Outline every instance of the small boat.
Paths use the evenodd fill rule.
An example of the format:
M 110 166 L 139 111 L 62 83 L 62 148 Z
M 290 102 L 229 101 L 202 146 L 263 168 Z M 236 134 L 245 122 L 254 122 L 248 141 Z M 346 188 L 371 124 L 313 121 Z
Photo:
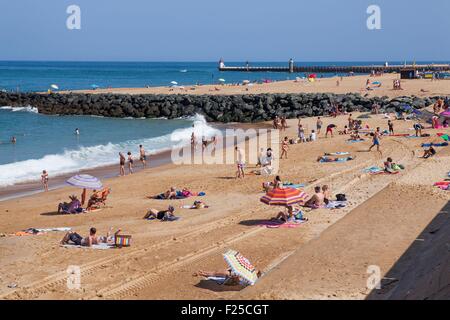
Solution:
M 185 69 L 180 70 L 181 73 L 185 73 L 189 70 Z

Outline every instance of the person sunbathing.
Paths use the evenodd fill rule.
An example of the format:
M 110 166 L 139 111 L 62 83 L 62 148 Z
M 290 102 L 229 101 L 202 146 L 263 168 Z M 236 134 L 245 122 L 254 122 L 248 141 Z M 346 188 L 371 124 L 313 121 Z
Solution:
M 64 212 L 65 213 L 78 213 L 82 212 L 81 203 L 74 194 L 69 197 L 71 201 L 70 203 L 65 202 L 63 203 L 59 203 L 58 206 L 58 213 Z
M 156 197 L 156 198 L 161 199 L 176 199 L 177 197 L 177 192 L 175 187 L 172 187 L 165 192 L 157 196 Z
M 87 246 L 89 247 L 95 244 L 99 244 L 99 239 L 97 238 L 96 233 L 97 232 L 96 228 L 92 227 L 91 229 L 90 227 L 90 232 L 89 236 L 84 238 L 77 233 L 75 232 L 70 232 L 66 233 L 66 234 L 61 241 L 61 245 L 72 244 L 82 246 Z
M 194 200 L 193 206 L 190 208 L 194 209 L 198 209 L 209 208 L 209 206 L 202 201 L 198 200 L 196 200 L 195 202 Z
M 336 158 L 325 156 L 319 156 L 317 159 L 318 162 L 334 162 L 345 161 L 349 161 L 354 159 L 355 158 L 351 156 L 343 158 L 339 158 L 335 157 Z
M 434 146 L 430 146 L 428 149 L 424 150 L 424 153 L 423 158 L 426 159 L 431 157 L 435 155 L 436 154 L 436 150 L 432 147 Z
M 315 193 L 305 204 L 306 207 L 315 208 L 319 208 L 323 206 L 324 204 L 324 195 L 321 190 L 321 188 L 320 186 L 316 186 L 315 189 Z
M 153 208 L 148 211 L 144 217 L 144 219 L 148 219 L 149 220 L 153 219 L 157 219 L 161 221 L 165 221 L 170 219 L 174 217 L 174 212 L 175 208 L 174 207 L 170 205 L 167 210 L 157 211 L 159 210 L 153 209 Z
M 237 274 L 233 272 L 231 268 L 229 268 L 229 269 L 221 271 L 208 271 L 200 270 L 192 275 L 195 276 L 200 276 L 208 278 L 217 278 L 213 280 L 220 280 L 221 284 L 233 286 L 240 285 L 246 286 L 246 284 Z M 257 273 L 257 277 L 260 278 L 262 274 L 261 270 L 257 270 L 256 273 Z

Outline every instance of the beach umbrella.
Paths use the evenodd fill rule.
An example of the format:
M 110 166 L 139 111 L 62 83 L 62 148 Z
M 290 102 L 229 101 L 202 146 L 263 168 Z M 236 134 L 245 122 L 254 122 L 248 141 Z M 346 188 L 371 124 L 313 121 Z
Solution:
M 221 82 L 225 82 L 225 79 L 221 78 L 219 78 L 218 81 Z
M 173 85 L 177 85 L 179 84 L 175 81 L 174 81 L 169 82 Z
M 232 272 L 236 274 L 243 281 L 250 285 L 254 285 L 258 279 L 256 268 L 252 265 L 248 259 L 243 256 L 238 252 L 234 250 L 228 250 L 223 256 L 229 267 L 231 268 Z
M 99 86 L 95 84 L 93 84 L 92 83 L 91 88 L 95 89 L 99 88 Z
M 97 178 L 93 176 L 85 174 L 79 174 L 81 175 L 76 175 L 68 179 L 66 182 L 67 183 L 72 186 L 81 188 L 86 189 L 93 189 L 98 190 L 96 189 L 101 189 L 103 186 L 100 180 Z
M 260 201 L 268 205 L 286 206 L 290 206 L 294 204 L 300 203 L 305 201 L 308 196 L 307 194 L 297 189 L 293 188 L 275 188 L 277 189 L 270 190 L 267 194 L 260 198 Z
M 248 84 L 251 82 L 248 80 L 243 80 L 242 83 L 244 84 Z
M 52 84 L 51 87 L 53 89 L 58 90 L 59 88 L 56 84 Z
M 446 141 L 450 141 L 450 136 L 447 134 L 443 134 L 439 135 L 440 137 L 441 138 Z

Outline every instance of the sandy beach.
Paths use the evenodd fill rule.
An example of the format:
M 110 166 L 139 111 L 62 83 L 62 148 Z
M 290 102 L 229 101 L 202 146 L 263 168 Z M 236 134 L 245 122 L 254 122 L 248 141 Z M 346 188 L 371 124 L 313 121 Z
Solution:
M 384 74 L 384 75 L 373 77 L 366 75 L 360 75 L 349 77 L 318 78 L 315 82 L 288 80 L 269 83 L 255 84 L 251 86 L 233 85 L 226 84 L 222 85 L 185 86 L 181 88 L 163 87 L 135 88 L 115 88 L 105 89 L 70 91 L 73 92 L 92 93 L 137 94 L 173 94 L 216 95 L 254 94 L 267 93 L 334 93 L 338 94 L 355 93 L 367 94 L 369 96 L 386 96 L 390 98 L 401 96 L 415 95 L 419 97 L 436 96 L 446 95 L 450 94 L 450 81 L 445 80 L 433 81 L 429 79 L 401 80 L 403 90 L 393 90 L 393 80 L 399 79 L 401 75 L 395 74 Z M 365 89 L 367 78 L 374 82 L 378 81 L 382 83 L 381 87 L 373 90 L 368 91 Z M 61 93 L 66 93 L 69 91 L 58 91 Z M 337 86 L 336 80 L 339 80 L 339 86 Z
M 371 140 L 348 145 L 348 136 L 335 134 L 334 138 L 325 138 L 323 132 L 316 142 L 291 145 L 288 159 L 281 160 L 279 174 L 283 180 L 306 184 L 304 191 L 312 195 L 314 186 L 328 184 L 333 194 L 345 193 L 349 204 L 344 208 L 333 210 L 328 209 L 304 210 L 310 220 L 296 228 L 266 228 L 258 224 L 276 215 L 280 208 L 267 206 L 258 200 L 264 194 L 260 183 L 273 179 L 249 174 L 245 179 L 235 180 L 235 165 L 183 165 L 165 164 L 123 177 L 114 177 L 104 180 L 104 184 L 113 189 L 106 206 L 97 212 L 75 215 L 60 215 L 56 213 L 57 204 L 80 190 L 69 187 L 0 202 L 1 233 L 7 236 L 0 237 L 0 296 L 4 299 L 303 299 L 387 298 L 402 280 L 404 274 L 419 280 L 421 275 L 411 270 L 411 258 L 406 263 L 401 259 L 423 231 L 440 213 L 448 214 L 449 192 L 433 187 L 433 183 L 444 180 L 447 175 L 450 156 L 448 147 L 438 148 L 438 154 L 429 160 L 418 158 L 424 152 L 421 143 L 439 141 L 436 132 L 450 133 L 448 129 L 425 129 L 432 137 L 415 138 L 387 137 L 382 138 L 383 157 L 375 151 L 367 152 Z M 93 225 L 101 236 L 111 227 L 122 228 L 124 234 L 132 234 L 132 247 L 107 250 L 62 247 L 58 244 L 64 233 L 52 232 L 41 235 L 19 237 L 7 235 L 28 228 L 70 227 L 84 236 Z M 226 266 L 221 255 L 229 248 L 238 250 L 265 273 L 256 285 L 244 289 L 219 285 L 191 275 L 198 270 L 222 270 Z M 334 79 L 322 79 L 309 87 L 292 82 L 267 84 L 271 90 L 308 90 L 319 92 L 328 90 L 347 92 L 364 85 L 366 77 L 354 77 L 343 81 L 337 90 Z M 206 209 L 193 210 L 180 208 L 195 201 L 196 197 L 180 200 L 154 200 L 147 197 L 167 190 L 171 186 L 186 187 L 193 191 L 207 193 L 200 199 L 211 206 Z M 444 94 L 450 82 L 444 81 L 416 80 L 404 83 L 404 95 L 412 88 L 434 89 L 425 95 Z M 362 170 L 371 166 L 381 166 L 388 156 L 406 167 L 399 175 L 370 175 Z M 366 286 L 368 265 L 379 265 L 382 277 L 395 278 L 395 282 L 383 279 L 384 291 L 376 295 Z M 142 219 L 149 208 L 166 209 L 171 203 L 181 220 L 170 222 L 149 221 Z M 325 152 L 349 151 L 357 159 L 344 163 L 317 163 L 316 158 Z M 66 283 L 68 265 L 80 266 L 81 270 L 81 290 L 68 290 Z M 381 115 L 372 115 L 362 123 L 387 129 L 387 120 Z M 395 132 L 412 134 L 413 121 L 396 120 Z M 386 87 L 370 94 L 392 95 L 398 93 L 390 91 L 392 74 L 381 78 Z M 324 125 L 334 123 L 341 129 L 347 122 L 347 115 L 334 118 L 324 117 Z M 289 129 L 282 136 L 297 137 L 297 120 L 288 120 Z M 315 127 L 316 118 L 306 118 L 301 120 L 308 132 Z M 243 89 L 223 86 L 220 93 L 232 93 Z M 255 85 L 251 90 L 266 90 L 266 85 Z M 160 88 L 126 92 L 142 93 Z M 252 170 L 255 165 L 249 164 L 246 171 Z M 401 287 L 396 294 L 402 296 Z

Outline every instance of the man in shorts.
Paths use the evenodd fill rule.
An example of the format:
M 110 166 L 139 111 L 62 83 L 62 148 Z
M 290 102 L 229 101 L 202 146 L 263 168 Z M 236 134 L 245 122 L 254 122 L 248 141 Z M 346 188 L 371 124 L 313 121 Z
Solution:
M 139 146 L 140 156 L 140 160 L 143 165 L 143 168 L 147 167 L 146 166 L 146 156 L 145 151 L 142 145 Z

